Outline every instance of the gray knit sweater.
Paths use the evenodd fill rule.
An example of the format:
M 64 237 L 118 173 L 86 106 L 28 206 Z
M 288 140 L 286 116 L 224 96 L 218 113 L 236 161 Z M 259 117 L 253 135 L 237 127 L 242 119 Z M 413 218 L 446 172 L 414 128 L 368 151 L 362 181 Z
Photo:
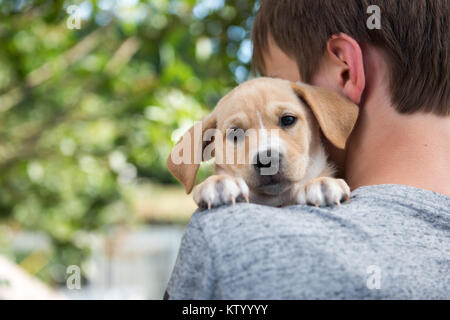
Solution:
M 450 299 L 450 197 L 429 191 L 401 185 L 379 185 L 359 188 L 352 193 L 351 202 L 340 206 L 319 208 L 300 205 L 283 208 L 276 208 L 251 204 L 240 204 L 194 214 L 185 232 L 176 263 L 167 287 L 166 298 L 175 299 Z

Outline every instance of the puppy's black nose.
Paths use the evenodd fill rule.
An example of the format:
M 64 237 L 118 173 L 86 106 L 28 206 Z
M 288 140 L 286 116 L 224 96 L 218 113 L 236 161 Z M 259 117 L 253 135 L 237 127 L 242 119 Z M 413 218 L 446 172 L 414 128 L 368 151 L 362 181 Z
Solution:
M 256 169 L 267 168 L 271 167 L 272 161 L 272 157 L 271 159 L 272 154 L 271 150 L 267 150 L 269 151 L 258 153 L 256 157 L 256 161 L 255 165 L 254 165 Z
M 280 155 L 276 152 L 271 151 L 273 150 L 266 150 L 268 151 L 259 152 L 256 156 L 253 163 L 254 168 L 258 174 L 263 175 L 274 175 L 278 173 L 280 165 Z

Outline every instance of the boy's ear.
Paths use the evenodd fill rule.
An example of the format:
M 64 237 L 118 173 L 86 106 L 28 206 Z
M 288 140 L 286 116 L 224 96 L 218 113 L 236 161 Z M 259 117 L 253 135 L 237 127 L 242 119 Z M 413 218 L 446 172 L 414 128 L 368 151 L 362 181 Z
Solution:
M 344 96 L 330 89 L 320 87 L 312 86 L 302 83 L 291 83 L 291 87 L 300 99 L 301 99 L 309 106 L 318 122 L 321 129 L 326 138 L 335 146 L 341 149 L 345 149 L 346 142 L 352 131 L 358 117 L 359 107 L 350 100 Z
M 201 162 L 209 159 L 203 159 L 203 150 L 212 141 L 202 141 L 206 130 L 216 128 L 216 121 L 215 114 L 213 113 L 204 118 L 200 121 L 195 123 L 183 136 L 175 146 L 172 151 L 167 161 L 167 166 L 172 175 L 183 184 L 188 194 L 192 191 L 199 168 Z

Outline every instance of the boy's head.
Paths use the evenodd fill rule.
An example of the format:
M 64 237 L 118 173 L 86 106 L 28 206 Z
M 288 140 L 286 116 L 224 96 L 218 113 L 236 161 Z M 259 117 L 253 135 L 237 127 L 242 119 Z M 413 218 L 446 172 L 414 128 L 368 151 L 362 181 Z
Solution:
M 324 72 L 339 72 L 339 79 L 334 83 L 326 83 L 331 87 L 338 85 L 344 87 L 347 80 L 351 80 L 347 93 L 355 102 L 359 102 L 366 83 L 365 78 L 368 72 L 379 72 L 382 64 L 372 63 L 369 68 L 366 60 L 371 58 L 366 55 L 368 47 L 379 52 L 387 71 L 384 84 L 388 87 L 392 103 L 400 113 L 411 113 L 421 111 L 444 115 L 450 115 L 449 96 L 449 73 L 450 69 L 449 50 L 449 0 L 333 0 L 261 0 L 261 7 L 255 18 L 253 33 L 254 52 L 253 57 L 253 68 L 263 75 L 303 81 L 311 83 L 333 81 L 324 77 L 319 81 L 315 81 Z M 373 13 L 367 9 L 374 4 L 380 8 L 380 29 L 368 29 L 367 21 Z

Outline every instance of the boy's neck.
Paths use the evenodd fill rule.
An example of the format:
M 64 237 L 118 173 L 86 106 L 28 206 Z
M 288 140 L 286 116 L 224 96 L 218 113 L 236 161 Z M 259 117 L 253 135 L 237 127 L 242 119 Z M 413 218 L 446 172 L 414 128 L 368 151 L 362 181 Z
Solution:
M 377 98 L 377 94 L 368 97 L 360 111 L 360 119 L 349 141 L 346 162 L 346 178 L 352 190 L 364 185 L 393 184 L 401 184 L 429 190 L 450 196 L 450 117 L 419 113 L 410 115 L 403 115 L 396 112 L 389 102 Z

